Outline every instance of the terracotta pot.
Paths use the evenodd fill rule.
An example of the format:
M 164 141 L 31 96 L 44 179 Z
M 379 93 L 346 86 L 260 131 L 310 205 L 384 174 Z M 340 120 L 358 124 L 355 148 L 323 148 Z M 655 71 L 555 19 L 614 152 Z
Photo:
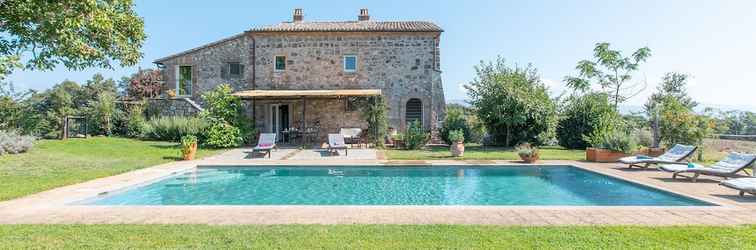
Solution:
M 586 160 L 593 162 L 615 162 L 621 158 L 627 156 L 625 153 L 602 149 L 592 148 L 586 148 Z
M 534 163 L 538 161 L 539 160 L 539 156 L 537 153 L 536 155 L 530 156 L 526 156 L 520 155 L 520 157 L 524 163 Z
M 454 142 L 450 147 L 451 153 L 453 157 L 459 157 L 463 156 L 465 148 L 464 147 L 464 143 Z
M 186 160 L 192 160 L 195 158 L 197 150 L 197 143 L 195 143 L 191 145 L 189 149 L 189 152 L 184 152 L 183 155 L 183 159 Z

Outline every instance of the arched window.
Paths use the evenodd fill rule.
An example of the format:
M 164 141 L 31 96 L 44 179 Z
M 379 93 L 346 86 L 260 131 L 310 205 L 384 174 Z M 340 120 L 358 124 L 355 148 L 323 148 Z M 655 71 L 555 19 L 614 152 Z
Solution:
M 422 117 L 423 117 L 422 103 L 421 99 L 413 98 L 407 101 L 405 110 L 406 110 L 405 116 L 405 120 L 407 127 L 408 127 L 410 123 L 416 120 L 418 120 L 421 126 L 423 121 Z

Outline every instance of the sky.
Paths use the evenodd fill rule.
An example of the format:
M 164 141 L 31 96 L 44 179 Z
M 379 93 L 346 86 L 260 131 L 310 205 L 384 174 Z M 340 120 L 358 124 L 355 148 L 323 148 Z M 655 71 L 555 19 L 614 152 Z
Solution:
M 728 109 L 745 109 L 756 111 L 756 9 L 756 1 L 643 0 L 627 1 L 434 1 L 381 0 L 371 1 L 161 1 L 135 0 L 136 11 L 144 19 L 147 38 L 143 48 L 144 58 L 137 66 L 109 70 L 93 68 L 72 72 L 62 67 L 52 71 L 16 71 L 9 77 L 18 89 L 45 89 L 65 79 L 84 82 L 96 73 L 117 79 L 131 74 L 139 68 L 152 68 L 155 59 L 238 34 L 255 26 L 290 21 L 293 8 L 304 8 L 305 20 L 356 20 L 360 8 L 369 8 L 371 20 L 415 20 L 432 21 L 444 29 L 441 40 L 441 66 L 446 100 L 458 102 L 467 98 L 463 85 L 473 80 L 475 64 L 502 56 L 511 64 L 534 64 L 555 97 L 566 90 L 562 81 L 566 75 L 576 75 L 575 66 L 579 60 L 592 58 L 592 50 L 596 42 L 607 42 L 627 55 L 644 45 L 652 49 L 652 55 L 634 76 L 633 83 L 645 83 L 646 89 L 625 103 L 629 106 L 640 106 L 651 95 L 665 72 L 680 72 L 690 74 L 689 93 L 695 100 L 705 105 Z

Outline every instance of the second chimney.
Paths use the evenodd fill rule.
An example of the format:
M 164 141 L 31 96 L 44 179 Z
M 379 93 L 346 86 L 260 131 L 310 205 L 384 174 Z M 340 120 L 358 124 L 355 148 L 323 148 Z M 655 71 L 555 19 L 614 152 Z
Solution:
M 360 9 L 360 13 L 358 17 L 358 20 L 361 21 L 369 21 L 370 17 L 368 13 L 368 9 L 364 8 L 365 9 Z
M 293 22 L 302 22 L 303 20 L 304 15 L 303 14 L 303 9 L 299 8 L 295 8 L 293 14 Z

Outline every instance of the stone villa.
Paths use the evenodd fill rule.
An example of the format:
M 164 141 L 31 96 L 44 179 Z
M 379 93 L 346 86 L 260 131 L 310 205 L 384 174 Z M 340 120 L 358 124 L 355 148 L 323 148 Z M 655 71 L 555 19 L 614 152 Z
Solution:
M 360 112 L 349 101 L 360 96 L 383 95 L 389 107 L 389 126 L 402 132 L 410 121 L 419 120 L 426 129 L 435 129 L 444 115 L 445 103 L 441 79 L 439 46 L 442 29 L 431 22 L 417 21 L 372 21 L 366 9 L 361 9 L 356 21 L 305 21 L 302 9 L 294 9 L 292 21 L 253 28 L 240 34 L 199 47 L 158 59 L 154 61 L 162 71 L 166 90 L 174 90 L 177 97 L 163 100 L 163 112 L 175 115 L 188 115 L 201 109 L 201 94 L 223 83 L 229 83 L 248 106 L 248 115 L 255 118 L 256 127 L 263 132 L 279 132 L 287 128 L 319 126 L 321 135 L 337 132 L 341 128 L 358 127 L 367 128 L 366 122 L 360 118 Z

